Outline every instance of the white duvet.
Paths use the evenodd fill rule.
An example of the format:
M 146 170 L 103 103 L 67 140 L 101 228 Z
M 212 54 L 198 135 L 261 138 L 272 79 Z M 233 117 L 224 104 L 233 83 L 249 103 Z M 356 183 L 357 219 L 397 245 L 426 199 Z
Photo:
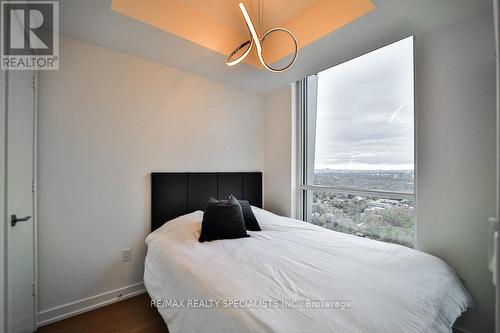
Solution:
M 144 283 L 151 298 L 158 301 L 158 308 L 171 333 L 218 332 L 238 333 L 251 332 L 337 332 L 341 333 L 358 332 L 380 333 L 449 332 L 455 319 L 471 305 L 471 300 L 452 268 L 436 257 L 401 246 L 375 241 L 328 230 L 303 222 L 278 216 L 261 209 L 252 208 L 263 231 L 249 233 L 252 237 L 246 238 L 198 243 L 203 213 L 199 211 L 179 217 L 166 223 L 147 237 L 148 250 L 145 265 Z

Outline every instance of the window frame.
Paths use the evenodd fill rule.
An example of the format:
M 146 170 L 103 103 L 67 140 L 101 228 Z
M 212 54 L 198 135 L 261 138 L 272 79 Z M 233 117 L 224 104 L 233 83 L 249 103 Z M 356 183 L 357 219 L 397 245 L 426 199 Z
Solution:
M 314 160 L 310 161 L 308 152 L 315 147 L 310 141 L 311 131 L 311 122 L 309 109 L 316 106 L 311 103 L 312 100 L 316 101 L 316 96 L 317 92 L 314 88 L 315 80 L 317 83 L 317 74 L 312 75 L 296 81 L 294 87 L 297 115 L 296 119 L 297 129 L 297 159 L 296 168 L 297 172 L 296 183 L 296 216 L 301 220 L 309 222 L 312 216 L 312 195 L 314 191 L 338 193 L 398 200 L 412 200 L 414 209 L 414 247 L 418 249 L 417 240 L 417 192 L 418 188 L 417 131 L 417 106 L 415 86 L 415 36 L 408 36 L 413 38 L 413 97 L 414 101 L 413 116 L 413 133 L 414 139 L 413 143 L 414 167 L 414 186 L 413 193 L 378 190 L 365 190 L 323 185 L 314 185 L 310 178 L 308 179 L 312 173 L 308 172 L 311 166 L 314 168 Z M 395 42 L 384 45 L 374 50 L 374 51 L 397 42 Z M 346 61 L 351 60 L 369 53 L 369 52 L 352 58 Z M 340 63 L 333 66 L 340 65 Z

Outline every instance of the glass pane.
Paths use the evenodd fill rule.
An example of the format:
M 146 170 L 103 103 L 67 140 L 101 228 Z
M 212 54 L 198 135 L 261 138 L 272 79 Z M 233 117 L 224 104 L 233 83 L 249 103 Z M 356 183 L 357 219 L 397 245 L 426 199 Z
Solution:
M 405 199 L 390 199 L 329 192 L 314 191 L 312 197 L 312 206 L 311 223 L 333 230 L 357 235 L 374 239 L 398 244 L 410 247 L 414 247 L 414 201 Z
M 413 73 L 413 37 L 405 39 L 321 72 L 318 74 L 317 89 L 316 126 L 309 130 L 315 133 L 314 166 L 313 184 L 323 185 L 366 190 L 381 190 L 414 193 L 414 114 Z

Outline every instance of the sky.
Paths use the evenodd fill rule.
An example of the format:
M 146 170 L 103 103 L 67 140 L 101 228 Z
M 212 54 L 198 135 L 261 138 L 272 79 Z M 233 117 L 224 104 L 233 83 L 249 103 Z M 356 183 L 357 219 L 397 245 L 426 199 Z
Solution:
M 413 38 L 410 37 L 339 65 L 318 73 L 318 89 L 315 158 L 315 169 L 386 170 L 414 170 L 414 120 Z

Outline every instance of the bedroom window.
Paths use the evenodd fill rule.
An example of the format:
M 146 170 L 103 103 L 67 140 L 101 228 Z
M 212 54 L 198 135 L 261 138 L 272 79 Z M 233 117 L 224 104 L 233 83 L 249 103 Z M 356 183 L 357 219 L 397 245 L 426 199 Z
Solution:
M 326 228 L 412 247 L 414 246 L 415 212 L 414 111 L 413 37 L 409 37 L 301 80 L 296 84 L 298 100 L 300 144 L 299 183 L 299 215 L 304 220 Z

